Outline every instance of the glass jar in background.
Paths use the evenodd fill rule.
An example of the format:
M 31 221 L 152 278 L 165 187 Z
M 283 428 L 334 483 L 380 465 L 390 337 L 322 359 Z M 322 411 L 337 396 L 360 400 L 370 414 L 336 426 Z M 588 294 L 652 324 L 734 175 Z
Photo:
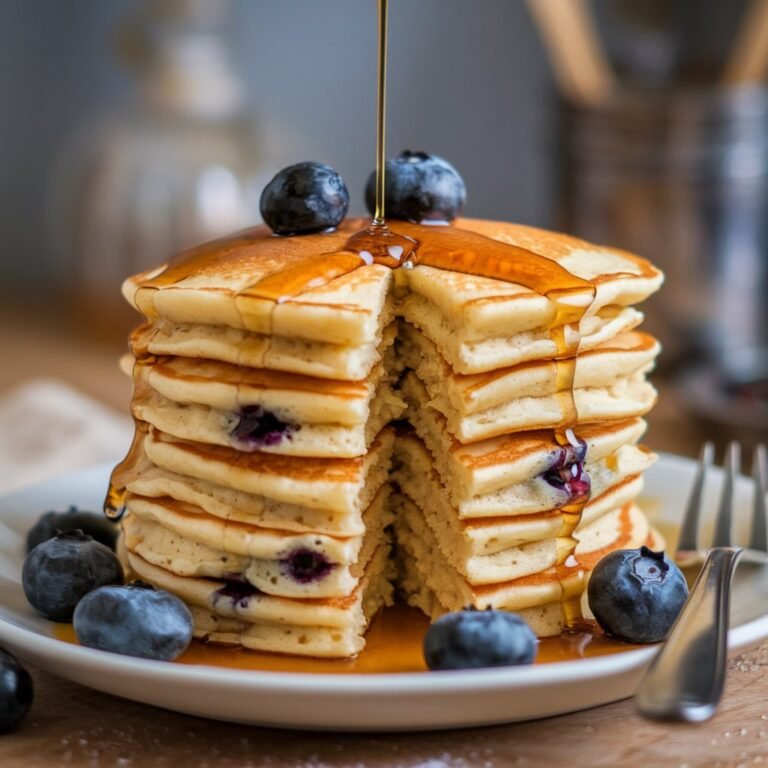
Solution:
M 50 214 L 53 245 L 72 277 L 73 304 L 91 334 L 121 339 L 136 317 L 120 298 L 120 285 L 126 276 L 161 263 L 183 248 L 259 222 L 258 199 L 264 185 L 280 166 L 280 157 L 295 154 L 257 132 L 257 125 L 246 105 L 244 84 L 230 56 L 226 31 L 232 15 L 228 0 L 147 0 L 136 16 L 118 30 L 120 58 L 138 75 L 138 98 L 134 104 L 120 106 L 81 130 L 62 155 L 52 177 Z
M 562 227 L 589 240 L 622 247 L 648 257 L 665 271 L 665 287 L 644 305 L 646 329 L 661 339 L 664 347 L 660 370 L 683 376 L 690 407 L 731 425 L 739 420 L 743 432 L 757 427 L 768 438 L 768 401 L 755 399 L 754 392 L 767 391 L 768 370 L 764 370 L 768 341 L 768 90 L 758 87 L 636 91 L 625 89 L 609 102 L 595 107 L 567 104 L 562 109 Z M 734 392 L 750 392 L 747 406 Z M 740 407 L 738 418 L 731 410 L 737 399 Z

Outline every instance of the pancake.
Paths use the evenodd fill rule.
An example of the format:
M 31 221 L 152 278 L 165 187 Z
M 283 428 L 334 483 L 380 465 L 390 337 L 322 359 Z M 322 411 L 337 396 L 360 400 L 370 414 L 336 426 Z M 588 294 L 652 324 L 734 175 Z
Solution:
M 181 253 L 169 264 L 127 279 L 123 294 L 136 309 L 150 319 L 163 318 L 177 324 L 200 324 L 243 329 L 262 334 L 351 346 L 370 343 L 375 339 L 381 314 L 385 311 L 393 270 L 342 253 L 350 236 L 368 227 L 368 220 L 348 218 L 334 231 L 289 238 L 275 238 L 267 227 L 259 226 Z M 478 247 L 486 238 L 553 259 L 572 274 L 592 282 L 595 288 L 593 311 L 610 306 L 627 306 L 641 301 L 660 287 L 663 277 L 648 261 L 622 251 L 595 246 L 573 237 L 510 223 L 458 219 L 446 231 L 395 221 L 389 224 L 392 231 L 425 243 L 433 252 L 458 246 L 455 235 L 463 231 L 481 235 L 466 247 Z M 515 332 L 550 326 L 556 313 L 552 300 L 516 283 L 474 276 L 426 265 L 395 273 L 407 282 L 409 290 L 434 304 L 444 316 L 455 318 L 458 329 L 470 339 L 495 337 L 500 326 Z M 264 281 L 278 274 L 291 278 L 302 289 L 275 294 Z
M 296 599 L 265 595 L 234 582 L 226 582 L 209 579 L 181 577 L 149 563 L 137 555 L 122 548 L 120 555 L 127 572 L 174 594 L 190 606 L 195 624 L 194 636 L 210 642 L 240 645 L 254 650 L 318 657 L 343 658 L 357 654 L 364 646 L 364 631 L 371 617 L 382 607 L 392 603 L 389 548 L 383 547 L 374 554 L 356 591 L 346 598 Z
M 253 369 L 212 361 L 168 357 L 138 363 L 130 356 L 124 357 L 120 364 L 134 379 L 133 417 L 155 427 L 160 431 L 185 440 L 232 447 L 245 452 L 258 451 L 294 456 L 351 458 L 361 456 L 384 426 L 401 415 L 406 405 L 392 389 L 395 376 L 386 372 L 394 369 L 394 349 L 390 342 L 387 366 L 379 364 L 366 380 L 355 382 L 322 379 L 261 369 Z M 390 337 L 394 337 L 394 325 L 390 330 Z
M 452 224 L 458 230 L 469 230 L 483 236 L 550 259 L 572 275 L 591 282 L 589 315 L 607 307 L 624 307 L 641 302 L 657 290 L 663 281 L 663 274 L 646 260 L 622 250 L 595 245 L 568 235 L 513 223 L 472 219 L 459 219 Z M 467 276 L 460 268 L 455 271 L 425 266 L 404 273 L 411 291 L 425 297 L 445 316 L 455 318 L 467 340 L 497 337 L 499 327 L 515 332 L 553 326 L 557 313 L 551 299 L 523 285 L 474 275 Z M 506 258 L 524 260 L 527 253 L 517 251 Z M 450 229 L 442 234 L 448 248 L 452 247 Z M 420 230 L 412 225 L 403 230 L 410 234 Z M 479 248 L 481 243 L 472 243 L 473 248 Z
M 204 480 L 176 473 L 155 465 L 144 454 L 135 472 L 126 478 L 127 491 L 138 495 L 153 498 L 168 497 L 197 506 L 207 513 L 222 519 L 284 530 L 346 536 L 361 535 L 365 529 L 361 514 L 351 515 L 343 511 L 310 508 L 296 504 L 285 503 L 256 494 L 251 494 Z M 365 509 L 381 486 L 386 482 L 386 476 L 379 475 L 380 485 L 370 480 L 360 492 L 360 507 Z
M 167 434 L 189 441 L 235 448 L 244 452 L 258 451 L 289 456 L 353 458 L 364 455 L 375 438 L 388 423 L 400 417 L 406 406 L 389 384 L 381 384 L 371 400 L 367 421 L 353 426 L 293 421 L 281 411 L 266 411 L 259 406 L 237 411 L 222 410 L 205 405 L 179 404 L 154 392 L 133 399 L 132 406 L 134 416 Z
M 482 610 L 488 607 L 517 611 L 534 624 L 535 631 L 541 636 L 558 634 L 563 628 L 562 602 L 579 596 L 583 590 L 590 571 L 603 555 L 618 548 L 630 548 L 654 542 L 647 520 L 636 506 L 629 504 L 613 511 L 582 531 L 574 557 L 561 566 L 547 568 L 541 572 L 513 580 L 482 585 L 473 585 L 447 562 L 435 538 L 417 507 L 402 495 L 395 495 L 392 502 L 396 511 L 397 539 L 402 561 L 408 563 L 406 573 L 410 572 L 411 578 L 401 579 L 401 587 L 408 596 L 408 603 L 424 609 L 426 601 L 430 606 L 430 614 L 435 618 L 445 612 L 459 610 L 468 605 Z M 533 618 L 547 606 L 552 606 L 542 612 L 538 619 Z M 425 602 L 424 592 L 431 593 Z
M 622 447 L 635 445 L 645 431 L 646 425 L 642 419 L 637 419 L 577 426 L 578 438 L 575 445 L 565 447 L 559 444 L 551 431 L 541 430 L 504 435 L 468 445 L 461 445 L 448 433 L 444 417 L 429 406 L 420 406 L 417 393 L 423 395 L 424 389 L 411 373 L 403 380 L 402 391 L 409 406 L 407 418 L 432 455 L 437 469 L 454 503 L 461 510 L 461 503 L 479 496 L 492 494 L 508 487 L 532 481 L 543 481 L 543 476 L 558 467 L 580 462 L 594 464 L 609 457 Z M 561 490 L 550 484 L 550 490 L 540 487 L 538 493 L 542 502 L 555 506 L 567 503 L 567 497 Z M 624 452 L 625 461 L 631 456 L 637 472 L 648 467 L 647 458 L 640 456 L 641 451 Z M 529 511 L 542 511 L 535 504 Z
M 394 327 L 383 319 L 382 329 L 372 341 L 358 346 L 349 346 L 299 338 L 260 335 L 235 327 L 172 322 L 162 318 L 153 322 L 141 325 L 130 336 L 130 348 L 137 360 L 156 355 L 197 358 L 223 362 L 245 367 L 281 371 L 326 379 L 357 381 L 366 378 L 377 363 L 382 359 L 393 340 Z
M 290 597 L 343 597 L 353 592 L 374 550 L 387 541 L 384 529 L 393 521 L 386 504 L 389 487 L 384 485 L 363 515 L 365 535 L 345 538 L 312 533 L 291 532 L 226 521 L 207 514 L 199 508 L 167 498 L 153 499 L 131 496 L 128 500 L 128 513 L 123 524 L 126 548 L 152 563 L 181 576 L 199 576 L 244 581 L 267 594 Z
M 435 594 L 426 584 L 411 558 L 403 558 L 399 563 L 400 568 L 398 579 L 403 594 L 408 595 L 407 603 L 418 608 L 434 620 L 446 613 L 446 609 L 439 602 Z M 560 599 L 551 602 L 526 608 L 519 608 L 513 611 L 526 622 L 538 637 L 555 637 L 570 623 L 564 611 L 564 604 Z M 583 620 L 594 620 L 594 616 L 589 609 L 585 582 L 582 588 L 581 598 L 579 602 L 579 613 Z M 665 550 L 666 543 L 656 530 L 651 529 L 646 545 L 655 551 Z
M 361 514 L 361 491 L 368 483 L 378 488 L 386 479 L 395 433 L 390 429 L 384 430 L 376 439 L 365 457 L 352 459 L 328 459 L 278 456 L 259 452 L 245 454 L 234 449 L 180 440 L 150 428 L 146 434 L 138 436 L 147 457 L 154 464 L 175 473 L 198 478 L 245 493 L 263 496 L 279 502 L 352 515 Z
M 445 415 L 448 430 L 460 442 L 467 443 L 511 432 L 557 427 L 568 424 L 571 417 L 570 406 L 558 390 L 558 373 L 555 361 L 540 361 L 494 371 L 488 374 L 465 376 L 455 374 L 433 343 L 409 324 L 403 322 L 398 337 L 400 365 L 412 370 L 427 389 L 421 400 Z M 656 391 L 645 379 L 659 350 L 658 342 L 647 334 L 625 333 L 579 356 L 575 368 L 573 395 L 577 422 L 585 423 L 628 418 L 646 414 L 656 402 Z
M 371 402 L 381 381 L 392 379 L 382 365 L 370 373 L 369 378 L 360 381 L 320 380 L 312 377 L 233 365 L 214 361 L 176 357 L 156 359 L 152 365 L 143 366 L 137 371 L 142 392 L 148 388 L 175 403 L 204 405 L 224 411 L 236 411 L 245 407 L 260 407 L 275 413 L 283 420 L 299 424 L 336 424 L 350 427 L 364 425 L 368 420 Z
M 400 309 L 403 318 L 420 330 L 435 344 L 443 358 L 448 361 L 454 371 L 460 374 L 477 374 L 536 360 L 551 360 L 559 354 L 559 347 L 548 326 L 503 336 L 495 336 L 479 340 L 469 339 L 457 328 L 447 322 L 445 316 L 437 312 L 430 304 L 414 294 L 409 294 L 402 303 Z M 587 351 L 593 349 L 620 334 L 630 331 L 640 325 L 643 319 L 642 313 L 632 308 L 608 307 L 582 321 L 580 350 Z
M 549 539 L 558 535 L 563 523 L 561 509 L 562 503 L 550 502 L 551 506 L 540 511 L 532 512 L 526 507 L 521 511 L 512 504 L 495 506 L 496 515 L 466 516 L 452 506 L 444 485 L 435 469 L 432 457 L 421 441 L 411 436 L 401 436 L 397 441 L 395 470 L 393 476 L 404 495 L 419 506 L 439 539 L 450 539 L 450 546 L 464 557 L 490 555 L 524 543 Z M 583 510 L 581 526 L 586 526 L 610 510 L 635 499 L 642 491 L 642 470 L 653 462 L 653 455 L 630 446 L 623 446 L 617 453 L 636 450 L 639 454 L 625 459 L 614 454 L 610 456 L 608 461 L 588 470 L 592 479 L 592 497 Z M 525 498 L 527 489 L 512 489 L 508 496 L 512 498 Z M 546 503 L 542 498 L 538 506 L 546 507 Z
M 352 230 L 348 221 L 335 231 L 291 239 L 275 238 L 266 226 L 256 227 L 178 254 L 170 264 L 129 278 L 123 285 L 124 296 L 138 311 L 151 320 L 162 318 L 178 325 L 197 324 L 240 329 L 262 335 L 301 339 L 349 347 L 372 344 L 379 333 L 381 315 L 386 312 L 392 277 L 391 269 L 377 265 L 338 274 L 324 284 L 312 286 L 289 301 L 277 302 L 254 294 L 249 288 L 270 275 L 296 266 L 335 250 L 343 244 Z

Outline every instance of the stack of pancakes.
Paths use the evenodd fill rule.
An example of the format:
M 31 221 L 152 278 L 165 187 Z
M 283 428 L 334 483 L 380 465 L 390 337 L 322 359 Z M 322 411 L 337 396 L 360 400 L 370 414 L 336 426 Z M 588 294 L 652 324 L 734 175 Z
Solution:
M 334 232 L 279 239 L 259 227 L 178 255 L 169 265 L 127 280 L 125 296 L 146 318 L 131 338 L 136 436 L 131 452 L 113 474 L 113 489 L 124 490 L 122 557 L 132 573 L 182 597 L 193 611 L 197 637 L 256 649 L 313 656 L 346 657 L 360 651 L 370 616 L 392 600 L 394 582 L 408 601 L 433 617 L 468 605 L 519 610 L 539 635 L 557 634 L 565 621 L 564 606 L 582 593 L 591 567 L 609 550 L 655 541 L 646 519 L 634 503 L 653 455 L 637 445 L 656 394 L 645 378 L 659 350 L 653 338 L 634 330 L 643 317 L 633 306 L 659 287 L 662 275 L 642 259 L 559 235 L 510 224 L 462 220 L 453 226 L 552 259 L 593 289 L 582 320 L 564 326 L 551 298 L 515 283 L 423 264 L 397 270 L 345 252 L 346 240 L 366 223 L 350 219 Z M 585 496 L 592 492 L 573 534 L 564 522 L 576 496 Z M 576 364 L 557 362 L 565 333 Z M 428 241 L 430 228 L 407 225 L 407 235 Z

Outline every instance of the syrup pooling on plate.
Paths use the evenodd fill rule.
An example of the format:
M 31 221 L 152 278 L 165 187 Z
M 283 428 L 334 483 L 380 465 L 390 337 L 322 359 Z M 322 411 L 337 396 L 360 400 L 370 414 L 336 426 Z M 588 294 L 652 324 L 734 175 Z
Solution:
M 309 674 L 379 674 L 427 671 L 422 652 L 423 637 L 429 625 L 429 619 L 417 609 L 403 606 L 385 608 L 371 621 L 365 649 L 355 658 L 338 660 L 316 659 L 253 651 L 195 641 L 175 662 L 187 665 L 203 665 L 252 671 L 270 671 Z M 639 647 L 606 637 L 595 624 L 582 622 L 569 634 L 539 640 L 535 664 L 545 664 L 562 661 L 576 661 L 624 652 Z M 61 641 L 77 643 L 71 624 L 63 624 L 54 626 L 54 634 Z

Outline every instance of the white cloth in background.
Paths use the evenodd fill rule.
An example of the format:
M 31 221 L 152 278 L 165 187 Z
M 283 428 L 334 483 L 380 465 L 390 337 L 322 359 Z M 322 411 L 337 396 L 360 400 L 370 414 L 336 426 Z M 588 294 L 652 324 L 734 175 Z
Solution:
M 118 413 L 62 383 L 54 380 L 36 379 L 23 384 L 0 397 L 0 494 L 5 494 L 22 487 L 65 472 L 108 461 L 117 461 L 124 456 L 131 442 L 133 427 L 131 419 Z

